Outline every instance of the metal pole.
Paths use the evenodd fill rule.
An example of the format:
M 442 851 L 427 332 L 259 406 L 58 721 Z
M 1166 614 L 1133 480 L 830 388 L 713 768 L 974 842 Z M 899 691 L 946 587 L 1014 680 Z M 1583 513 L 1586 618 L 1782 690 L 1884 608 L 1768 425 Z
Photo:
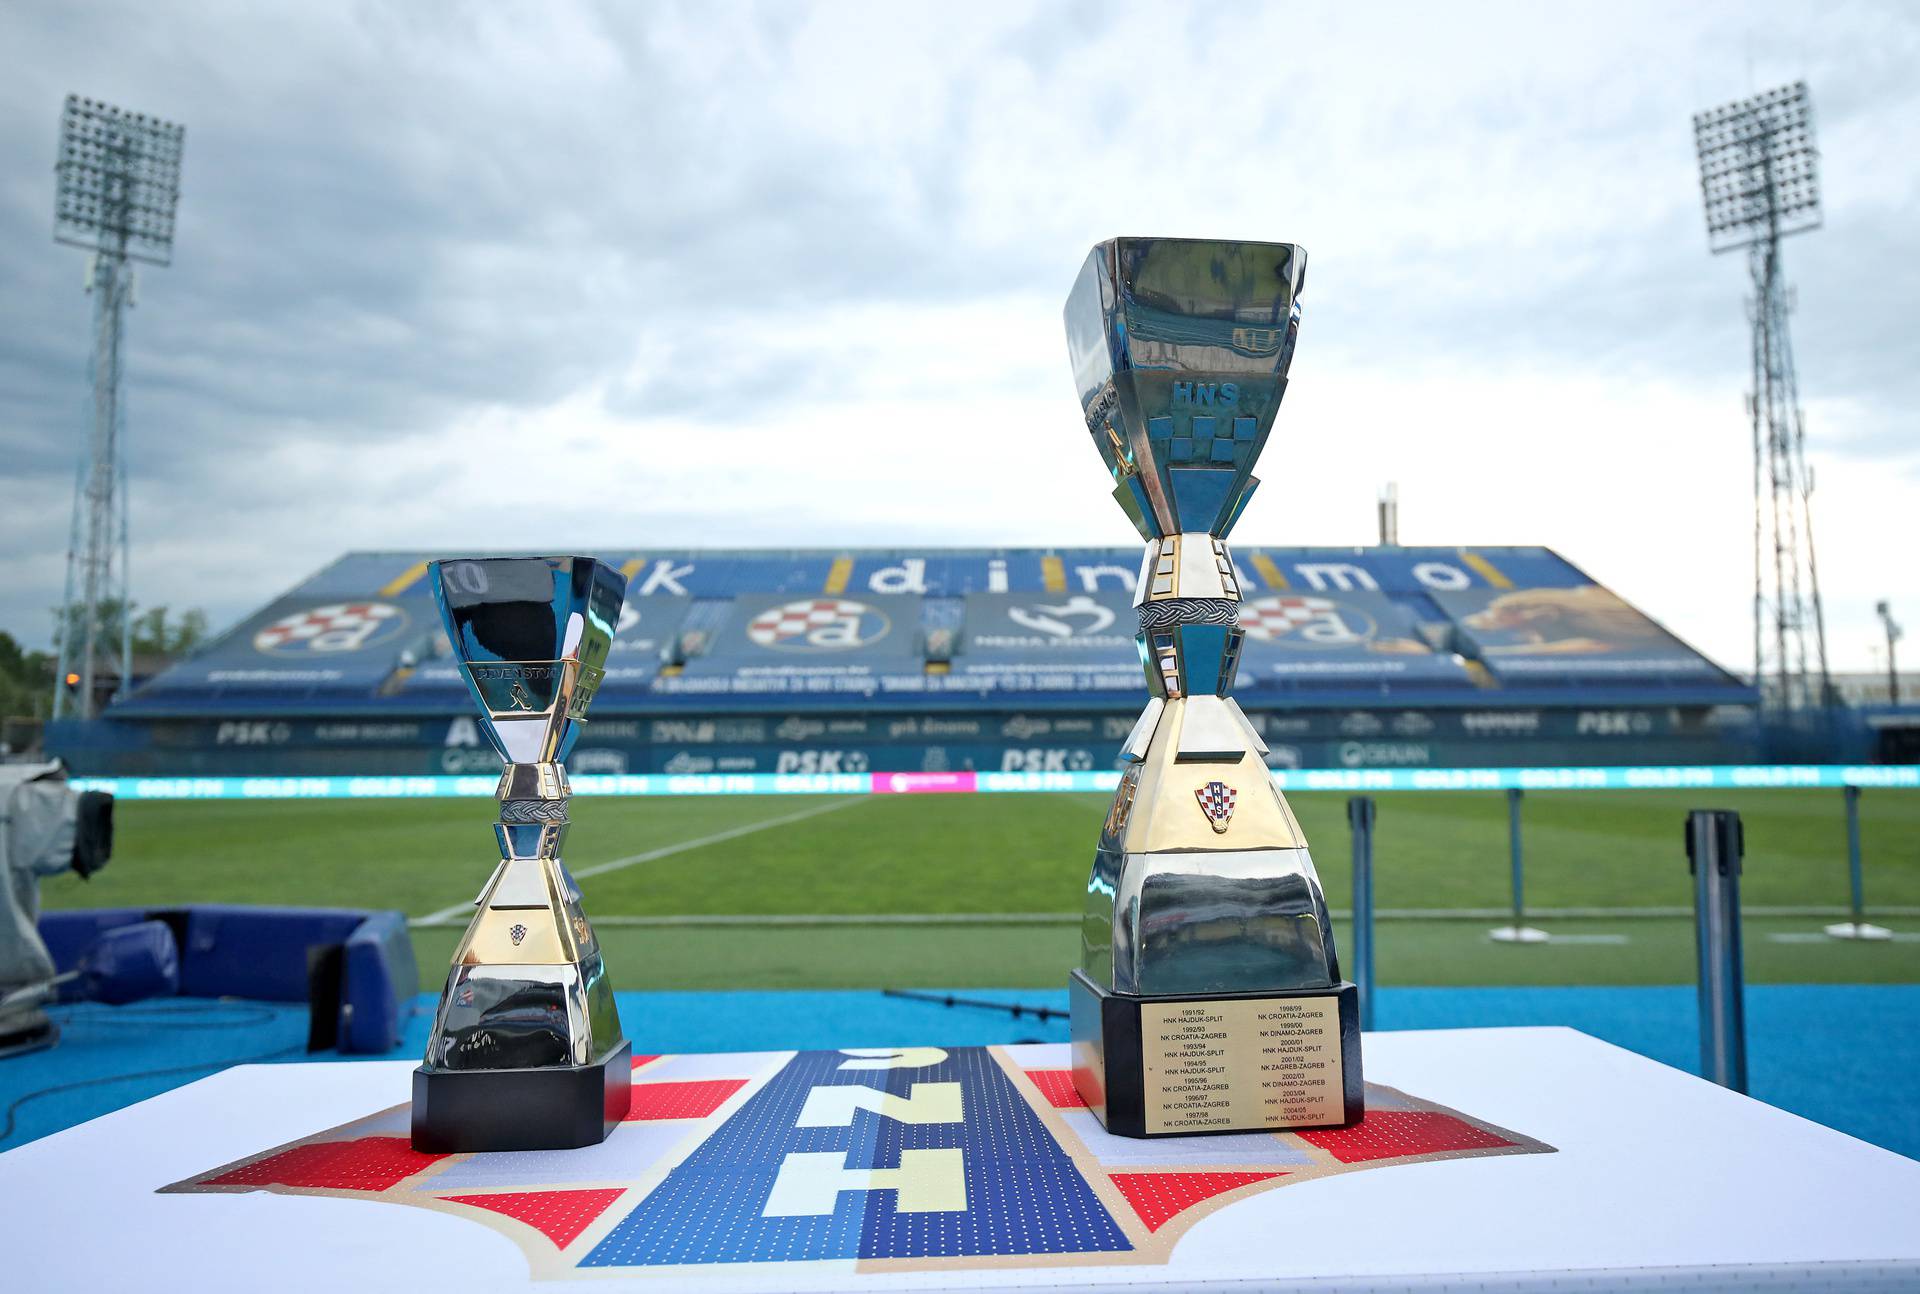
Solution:
M 1701 1031 L 1701 1074 L 1709 1080 L 1742 1093 L 1748 1091 L 1744 1025 L 1744 994 L 1739 885 L 1744 850 L 1743 829 L 1737 812 L 1698 810 L 1690 812 L 1686 825 L 1686 847 L 1695 890 L 1695 922 Z
M 1524 874 L 1521 817 L 1522 789 L 1510 788 L 1507 793 L 1509 816 L 1509 834 L 1513 927 L 1517 930 L 1524 926 Z
M 1349 798 L 1347 805 L 1352 847 L 1353 978 L 1358 990 L 1361 1027 L 1364 1032 L 1374 1029 L 1374 912 L 1372 874 L 1375 803 L 1371 797 L 1358 796 Z
M 1860 840 L 1859 807 L 1860 787 L 1846 786 L 1844 792 L 1847 828 L 1850 892 L 1850 910 L 1854 925 L 1863 924 L 1863 895 L 1862 858 Z
M 1846 939 L 1885 940 L 1892 938 L 1890 929 L 1866 923 L 1864 916 L 1863 864 L 1859 813 L 1860 787 L 1849 785 L 1844 788 L 1850 889 L 1850 920 L 1826 926 L 1824 931 L 1831 937 Z
M 1508 788 L 1507 795 L 1509 826 L 1510 877 L 1512 914 L 1511 925 L 1489 931 L 1489 937 L 1499 942 L 1531 943 L 1546 942 L 1550 938 L 1546 932 L 1526 925 L 1524 913 L 1524 857 L 1522 823 L 1522 809 L 1523 791 L 1519 788 Z
M 1887 662 L 1888 704 L 1897 707 L 1900 703 L 1896 645 L 1901 635 L 1901 629 L 1891 614 L 1889 601 L 1883 599 L 1876 603 L 1876 613 L 1882 621 L 1886 640 Z
M 132 675 L 133 604 L 131 594 L 131 571 L 128 514 L 129 504 L 125 456 L 122 452 L 117 458 L 118 479 L 115 496 L 118 509 L 121 609 L 120 671 L 114 699 L 124 698 L 130 691 Z M 117 437 L 123 441 L 124 418 L 122 414 L 122 422 Z
M 105 657 L 103 604 L 114 596 L 115 494 L 118 470 L 122 338 L 128 279 L 124 258 L 115 250 L 104 250 L 95 260 L 93 282 L 95 317 L 93 368 L 93 415 L 84 504 L 86 515 L 82 540 L 82 608 L 78 717 L 86 719 L 96 716 L 96 663 Z M 124 585 L 118 591 L 119 613 L 127 614 Z
M 85 492 L 86 464 L 82 462 L 76 473 L 66 572 L 65 591 L 60 609 L 57 630 L 58 656 L 50 715 L 55 721 L 63 718 L 67 706 L 68 690 L 66 679 L 75 659 L 75 620 L 74 616 Z

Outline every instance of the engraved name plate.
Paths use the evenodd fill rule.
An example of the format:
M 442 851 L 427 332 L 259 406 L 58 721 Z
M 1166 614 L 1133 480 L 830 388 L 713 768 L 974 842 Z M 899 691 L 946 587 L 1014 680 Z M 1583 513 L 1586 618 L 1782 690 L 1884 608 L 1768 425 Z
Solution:
M 1295 1127 L 1336 1124 L 1343 1122 L 1343 1078 L 1337 1002 L 1329 997 L 1146 1002 L 1141 1012 L 1147 1133 L 1152 1134 L 1266 1127 Z

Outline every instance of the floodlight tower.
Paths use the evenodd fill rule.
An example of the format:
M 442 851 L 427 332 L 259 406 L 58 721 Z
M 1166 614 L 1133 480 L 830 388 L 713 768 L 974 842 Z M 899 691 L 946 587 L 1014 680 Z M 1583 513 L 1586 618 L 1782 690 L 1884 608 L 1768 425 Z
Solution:
M 118 647 L 120 688 L 131 678 L 131 622 L 126 475 L 121 443 L 124 430 L 122 389 L 124 313 L 134 300 L 135 282 L 129 259 L 161 266 L 170 264 L 184 127 L 70 94 L 61 117 L 54 241 L 91 251 L 86 288 L 93 298 L 91 427 L 76 484 L 52 711 L 56 719 L 65 714 L 69 678 L 77 676 L 77 717 L 94 717 L 96 666 Z M 120 642 L 107 643 L 102 609 L 118 602 Z
M 1804 456 L 1804 427 L 1788 327 L 1791 300 L 1780 269 L 1780 243 L 1786 236 L 1818 228 L 1821 222 L 1817 160 L 1807 85 L 1798 82 L 1694 115 L 1693 122 L 1710 248 L 1715 254 L 1746 248 L 1754 292 L 1749 308 L 1753 389 L 1747 398 L 1752 430 L 1754 508 L 1754 680 L 1766 708 L 1795 713 L 1830 704 L 1831 690 L 1810 508 L 1813 481 Z M 1813 639 L 1813 659 L 1808 656 L 1809 629 Z
M 1892 616 L 1889 601 L 1881 600 L 1876 603 L 1876 613 L 1882 622 L 1885 635 L 1889 704 L 1895 706 L 1900 705 L 1899 681 L 1896 652 L 1897 643 L 1903 635 L 1903 629 Z

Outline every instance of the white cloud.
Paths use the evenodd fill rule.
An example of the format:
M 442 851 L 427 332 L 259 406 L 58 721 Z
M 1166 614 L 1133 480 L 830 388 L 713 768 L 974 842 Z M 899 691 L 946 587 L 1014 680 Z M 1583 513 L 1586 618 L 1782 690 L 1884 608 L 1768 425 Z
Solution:
M 349 547 L 1129 542 L 1079 425 L 1059 334 L 1059 305 L 1090 243 L 1115 233 L 1220 234 L 1302 241 L 1312 253 L 1301 351 L 1241 543 L 1365 543 L 1377 486 L 1399 479 L 1409 542 L 1549 544 L 1730 665 L 1746 663 L 1750 589 L 1741 264 L 1707 256 L 1698 214 L 1688 117 L 1695 109 L 1800 75 L 1812 82 L 1825 152 L 1828 227 L 1790 247 L 1835 661 L 1866 665 L 1874 598 L 1920 605 L 1887 526 L 1913 495 L 1914 326 L 1920 21 L 1900 7 L 1299 6 L 460 5 L 7 11 L 0 26 L 21 70 L 0 92 L 0 448 L 15 465 L 0 490 L 0 627 L 42 640 L 59 584 L 86 337 L 72 254 L 44 242 L 57 100 L 74 88 L 189 124 L 179 263 L 152 276 L 133 328 L 132 412 L 137 596 L 237 616 Z

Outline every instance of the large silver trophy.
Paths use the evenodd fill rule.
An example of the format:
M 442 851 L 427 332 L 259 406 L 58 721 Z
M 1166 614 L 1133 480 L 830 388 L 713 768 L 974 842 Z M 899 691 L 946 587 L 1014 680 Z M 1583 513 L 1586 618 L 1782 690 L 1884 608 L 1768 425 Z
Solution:
M 1089 431 L 1115 482 L 1114 496 L 1148 544 L 1136 594 L 1140 650 L 1151 698 L 1125 745 L 1123 775 L 1104 827 L 1086 893 L 1081 966 L 1070 978 L 1075 1083 L 1109 1131 L 1134 1137 L 1338 1125 L 1360 1118 L 1363 1092 L 1356 989 L 1340 977 L 1327 906 L 1300 827 L 1265 768 L 1265 744 L 1230 696 L 1243 637 L 1237 625 L 1240 588 L 1224 539 L 1258 483 L 1251 474 L 1281 400 L 1297 334 L 1306 253 L 1292 244 L 1122 238 L 1093 249 L 1064 311 L 1073 369 Z
M 506 763 L 497 794 L 501 809 L 495 831 L 502 859 L 476 901 L 478 912 L 456 951 L 423 1063 L 414 1074 L 412 1133 L 415 1149 L 435 1152 L 567 1148 L 598 1143 L 627 1112 L 631 1063 L 597 938 L 582 909 L 580 891 L 560 859 L 570 789 L 563 764 L 599 683 L 625 595 L 619 572 L 589 557 L 453 559 L 430 565 L 431 586 L 487 735 Z

